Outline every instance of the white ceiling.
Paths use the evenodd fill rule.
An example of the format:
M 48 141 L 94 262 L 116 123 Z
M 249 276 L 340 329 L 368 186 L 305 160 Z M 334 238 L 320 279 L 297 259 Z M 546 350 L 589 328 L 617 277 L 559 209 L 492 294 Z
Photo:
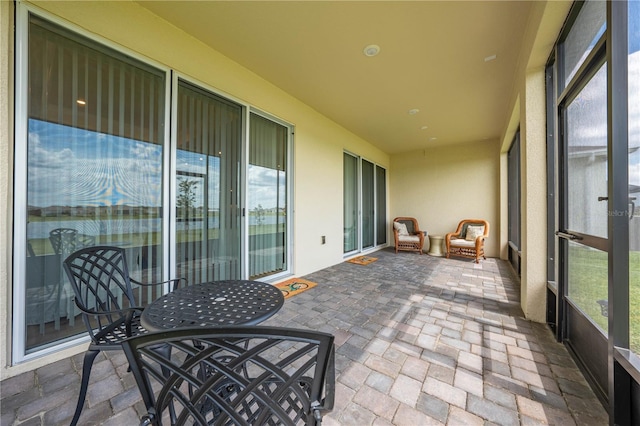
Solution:
M 140 5 L 249 69 L 389 154 L 423 149 L 436 145 L 499 139 L 507 121 L 519 51 L 531 6 L 529 1 L 479 1 L 281 1 L 139 1 Z M 369 44 L 378 44 L 382 51 L 375 57 L 364 56 L 363 49 Z M 410 109 L 419 109 L 418 113 L 411 115 Z M 494 54 L 495 60 L 485 61 Z

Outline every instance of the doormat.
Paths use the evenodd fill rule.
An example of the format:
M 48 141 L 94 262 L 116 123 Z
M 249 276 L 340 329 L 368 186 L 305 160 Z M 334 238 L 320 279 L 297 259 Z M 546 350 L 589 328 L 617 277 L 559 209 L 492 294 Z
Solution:
M 309 289 L 315 287 L 317 283 L 303 279 L 299 278 L 292 278 L 283 282 L 276 284 L 276 287 L 281 290 L 285 299 L 291 297 Z
M 367 265 L 378 260 L 378 258 L 366 256 L 361 256 L 348 260 L 347 261 L 347 262 L 361 265 Z

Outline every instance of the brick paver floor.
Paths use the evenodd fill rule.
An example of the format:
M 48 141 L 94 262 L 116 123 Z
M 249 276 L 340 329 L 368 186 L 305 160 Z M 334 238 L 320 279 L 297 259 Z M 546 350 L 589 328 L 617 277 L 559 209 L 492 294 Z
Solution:
M 342 263 L 305 276 L 319 286 L 286 300 L 283 309 L 264 324 L 319 330 L 333 333 L 336 338 L 336 406 L 323 420 L 324 425 L 607 425 L 607 414 L 562 344 L 557 343 L 547 326 L 525 320 L 519 302 L 519 285 L 507 262 L 489 258 L 478 265 L 469 260 L 440 258 L 385 249 L 371 254 L 377 261 L 366 266 Z M 68 425 L 75 407 L 82 363 L 82 354 L 3 381 L 0 385 L 1 425 Z M 144 408 L 122 352 L 99 356 L 94 364 L 88 396 L 79 424 L 135 425 Z

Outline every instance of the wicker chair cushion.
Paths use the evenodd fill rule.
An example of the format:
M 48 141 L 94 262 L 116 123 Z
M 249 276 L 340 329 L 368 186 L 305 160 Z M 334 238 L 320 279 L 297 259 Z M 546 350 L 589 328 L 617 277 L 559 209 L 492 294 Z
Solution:
M 393 225 L 396 230 L 398 230 L 398 235 L 401 236 L 408 236 L 409 234 L 407 228 L 407 226 L 403 223 L 398 222 L 394 222 Z
M 480 236 L 484 235 L 484 226 L 472 225 L 467 226 L 467 230 L 465 239 L 468 241 L 475 241 L 476 238 Z
M 399 235 L 398 237 L 398 241 L 403 242 L 420 242 L 420 240 L 419 236 L 415 235 Z
M 475 241 L 469 241 L 465 239 L 451 239 L 450 244 L 451 246 L 462 247 L 468 247 L 472 248 L 475 247 Z

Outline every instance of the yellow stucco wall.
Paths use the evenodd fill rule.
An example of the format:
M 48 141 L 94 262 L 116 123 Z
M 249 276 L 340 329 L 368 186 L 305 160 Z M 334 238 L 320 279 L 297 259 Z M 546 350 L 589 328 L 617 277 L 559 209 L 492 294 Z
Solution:
M 426 230 L 431 235 L 443 235 L 455 231 L 460 219 L 486 219 L 490 224 L 490 235 L 485 244 L 485 250 L 488 257 L 499 257 L 499 182 L 500 176 L 499 147 L 497 141 L 483 141 L 453 146 L 441 146 L 416 152 L 411 152 L 392 156 L 390 177 L 391 217 L 408 216 L 417 218 L 422 230 Z M 427 242 L 424 249 L 429 247 Z

